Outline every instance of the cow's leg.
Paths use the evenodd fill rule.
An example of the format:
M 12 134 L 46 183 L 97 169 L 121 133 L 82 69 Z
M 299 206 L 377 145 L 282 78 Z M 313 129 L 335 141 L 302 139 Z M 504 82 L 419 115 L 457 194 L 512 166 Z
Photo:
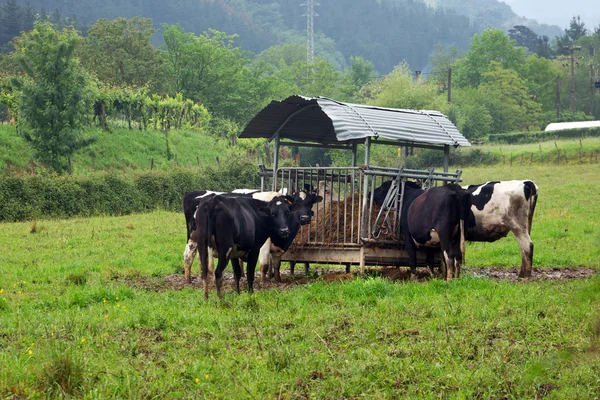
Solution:
M 459 278 L 460 276 L 461 268 L 463 261 L 463 249 L 461 246 L 460 241 L 457 241 L 459 242 L 455 244 L 454 249 L 454 264 L 455 268 L 454 273 L 454 278 Z
M 444 250 L 443 251 L 443 255 L 446 265 L 446 271 L 445 280 L 450 281 L 448 280 L 452 280 L 454 273 L 454 258 L 453 256 L 448 253 L 450 253 L 450 249 L 446 249 Z
M 290 275 L 294 276 L 294 271 L 296 262 L 295 261 L 291 261 L 289 262 L 290 268 Z
M 408 235 L 404 235 L 405 247 L 408 255 L 411 279 L 413 279 L 416 275 L 416 246 L 412 238 Z
M 208 296 L 209 278 L 211 273 L 212 275 L 212 270 L 209 270 L 209 261 L 212 257 L 212 249 L 208 248 L 205 242 L 200 239 L 200 246 L 198 246 L 198 255 L 200 266 L 201 273 L 200 274 L 201 280 L 203 284 L 204 295 L 207 300 Z
M 265 244 L 260 248 L 258 260 L 261 273 L 261 283 L 265 285 L 266 281 L 267 275 L 269 271 L 269 263 L 270 257 L 271 241 L 267 240 Z
M 274 271 L 275 279 L 276 282 L 281 282 L 280 270 L 281 262 L 281 255 L 279 255 L 271 254 L 272 271 L 273 270 Z
M 242 273 L 242 270 L 240 265 L 240 261 L 239 259 L 234 257 L 231 261 L 233 269 L 234 275 L 234 288 L 237 294 L 239 294 L 240 290 L 239 286 Z
M 532 268 L 533 254 L 534 246 L 529 235 L 525 229 L 520 231 L 514 232 L 516 239 L 519 244 L 521 251 L 522 262 L 519 277 L 524 278 L 531 277 L 532 273 Z
M 221 298 L 223 297 L 222 286 L 222 281 L 223 273 L 226 267 L 228 262 L 227 255 L 224 251 L 219 251 L 219 254 L 217 267 L 215 270 L 215 284 L 217 291 L 217 295 Z M 228 248 L 228 252 L 231 251 L 231 248 Z
M 430 271 L 432 276 L 435 276 L 435 270 L 434 261 L 435 249 L 433 248 L 428 248 L 430 247 L 426 248 L 426 263 Z
M 250 294 L 253 294 L 253 287 L 255 270 L 258 257 L 258 252 L 252 250 L 248 255 L 248 257 L 246 269 L 246 273 L 248 285 L 248 290 Z
M 190 238 L 187 243 L 184 253 L 184 264 L 185 278 L 187 283 L 191 283 L 191 269 L 197 250 L 197 241 Z
M 304 263 L 305 269 L 305 275 L 308 276 L 309 272 L 309 263 L 307 262 Z

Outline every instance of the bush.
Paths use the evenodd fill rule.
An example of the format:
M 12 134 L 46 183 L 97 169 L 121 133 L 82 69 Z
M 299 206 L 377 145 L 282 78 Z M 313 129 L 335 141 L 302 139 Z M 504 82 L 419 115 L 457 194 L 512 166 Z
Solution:
M 120 173 L 98 173 L 84 176 L 28 175 L 0 174 L 0 221 L 20 221 L 44 218 L 53 218 L 84 217 L 100 215 L 122 215 L 159 209 L 179 211 L 184 194 L 192 190 L 202 189 L 221 191 L 229 191 L 236 188 L 257 188 L 260 182 L 257 172 L 257 167 L 243 159 L 233 158 L 223 162 L 218 166 L 210 166 L 203 169 L 177 169 L 173 171 L 153 171 L 135 172 L 127 175 Z
M 522 143 L 534 143 L 560 139 L 579 139 L 585 137 L 600 137 L 600 128 L 584 128 L 555 131 L 527 132 L 516 133 L 496 134 L 489 136 L 489 142 L 492 143 L 515 144 Z

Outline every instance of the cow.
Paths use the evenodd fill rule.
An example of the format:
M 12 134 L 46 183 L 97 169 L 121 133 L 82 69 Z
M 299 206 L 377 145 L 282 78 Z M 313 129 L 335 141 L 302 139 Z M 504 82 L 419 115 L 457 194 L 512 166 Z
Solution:
M 187 193 L 184 197 L 183 202 L 183 208 L 187 229 L 187 243 L 184 252 L 184 265 L 186 281 L 191 284 L 191 268 L 197 249 L 197 237 L 191 238 L 191 234 L 196 228 L 195 216 L 197 208 L 202 201 L 215 195 L 220 195 L 238 197 L 251 197 L 258 200 L 269 201 L 275 197 L 281 196 L 281 192 L 262 192 L 252 189 L 237 189 L 229 193 L 200 190 Z M 300 219 L 300 225 L 308 224 L 312 215 L 310 208 L 317 201 L 321 201 L 321 197 L 310 194 L 302 190 L 293 197 L 292 210 Z M 309 209 L 306 209 L 307 204 L 310 204 Z M 265 248 L 270 248 L 270 243 Z M 274 251 L 278 251 L 274 247 Z
M 218 262 L 217 267 L 214 271 L 218 297 L 222 297 L 222 278 L 223 272 L 230 259 L 233 266 L 236 292 L 239 293 L 239 284 L 242 273 L 240 263 L 240 259 L 247 262 L 247 277 L 249 294 L 253 294 L 254 273 L 260 250 L 268 238 L 275 241 L 287 238 L 290 233 L 289 225 L 291 220 L 296 217 L 290 212 L 289 206 L 292 200 L 287 196 L 278 196 L 267 202 L 244 196 L 236 197 L 214 195 L 208 197 L 201 202 L 196 213 L 196 231 L 191 235 L 197 239 L 205 299 L 208 298 L 208 272 L 213 261 L 213 245 L 218 253 Z
M 272 263 L 276 282 L 281 282 L 280 272 L 281 256 L 288 250 L 300 229 L 302 225 L 310 224 L 313 213 L 312 208 L 314 204 L 322 201 L 323 197 L 312 193 L 301 192 L 301 195 L 297 195 L 291 207 L 291 211 L 296 217 L 291 220 L 289 225 L 290 233 L 287 238 L 274 240 L 268 239 L 261 249 L 259 257 L 259 262 L 261 273 L 261 280 L 264 284 L 271 265 Z
M 530 180 L 513 180 L 511 181 L 492 181 L 479 185 L 470 185 L 464 188 L 471 194 L 472 205 L 466 227 L 466 240 L 492 242 L 504 237 L 510 232 L 513 233 L 520 247 L 522 261 L 519 278 L 531 277 L 534 246 L 530 236 L 533 217 L 538 195 L 538 186 Z
M 433 271 L 433 252 L 431 248 L 441 248 L 446 267 L 445 279 L 459 278 L 460 274 L 460 268 L 464 258 L 464 249 L 465 237 L 464 222 L 471 206 L 471 195 L 457 184 L 449 184 L 424 190 L 414 183 L 409 182 L 405 183 L 401 220 L 401 230 L 409 259 L 409 264 L 412 277 L 416 272 L 416 249 L 422 246 L 426 248 L 428 265 Z

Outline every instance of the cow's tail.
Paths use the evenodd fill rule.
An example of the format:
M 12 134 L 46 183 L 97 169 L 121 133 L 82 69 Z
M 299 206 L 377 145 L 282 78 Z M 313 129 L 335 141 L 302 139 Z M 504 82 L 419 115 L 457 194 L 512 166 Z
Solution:
M 533 217 L 537 201 L 538 193 L 538 188 L 533 181 L 524 181 L 524 190 L 526 198 L 529 204 L 528 227 L 528 233 L 531 234 L 531 229 Z
M 460 249 L 462 256 L 463 264 L 465 261 L 465 222 L 469 215 L 472 203 L 471 198 L 471 194 L 465 190 L 461 190 L 459 194 L 460 220 Z

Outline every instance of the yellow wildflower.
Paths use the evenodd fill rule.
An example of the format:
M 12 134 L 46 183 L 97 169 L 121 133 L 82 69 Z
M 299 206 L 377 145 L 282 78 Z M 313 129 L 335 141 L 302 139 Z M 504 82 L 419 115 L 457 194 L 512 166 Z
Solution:
M 198 383 L 199 383 L 200 379 L 199 378 L 195 378 L 195 382 Z
M 28 350 L 28 354 L 31 355 L 33 354 L 33 352 L 30 348 L 30 350 Z

